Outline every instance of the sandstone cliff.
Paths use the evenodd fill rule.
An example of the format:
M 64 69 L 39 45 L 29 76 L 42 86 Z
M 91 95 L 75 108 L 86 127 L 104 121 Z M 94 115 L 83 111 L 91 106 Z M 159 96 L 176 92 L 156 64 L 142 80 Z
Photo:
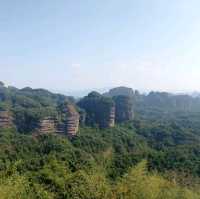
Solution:
M 76 135 L 79 129 L 79 113 L 78 113 L 73 105 L 68 104 L 66 107 L 66 116 L 67 114 L 66 123 L 66 132 L 68 136 L 72 137 Z
M 115 114 L 116 119 L 116 122 L 124 122 L 129 121 L 134 119 L 133 101 L 134 100 L 130 97 L 126 96 L 115 96 L 116 97 L 113 97 L 114 102 L 115 100 L 116 116 Z
M 63 134 L 64 134 L 70 137 L 72 137 L 76 135 L 79 129 L 79 122 L 80 116 L 74 105 L 71 104 L 67 102 L 60 105 L 59 109 L 61 116 L 59 123 L 58 121 L 57 132 Z
M 113 127 L 115 123 L 115 108 L 114 101 L 110 98 L 105 97 L 96 92 L 91 92 L 88 96 L 84 97 L 78 104 L 80 107 L 86 111 L 86 124 L 89 125 L 93 125 L 91 126 L 97 125 L 101 128 Z
M 43 118 L 45 119 L 40 120 L 38 130 L 37 128 L 37 133 L 42 134 L 48 134 L 55 133 L 56 131 L 56 124 L 54 118 L 48 117 Z

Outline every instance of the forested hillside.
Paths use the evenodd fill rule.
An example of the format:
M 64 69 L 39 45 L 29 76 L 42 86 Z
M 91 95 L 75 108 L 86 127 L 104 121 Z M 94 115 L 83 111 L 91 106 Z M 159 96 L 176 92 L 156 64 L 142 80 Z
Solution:
M 200 99 L 187 96 L 177 96 L 165 93 L 151 93 L 147 95 L 143 95 L 136 91 L 124 88 L 102 95 L 94 92 L 77 101 L 72 97 L 52 93 L 42 89 L 33 89 L 29 88 L 19 89 L 12 87 L 5 87 L 2 82 L 0 89 L 0 198 L 5 199 L 15 198 L 24 199 L 30 198 L 83 199 L 184 199 L 200 199 L 200 193 L 200 110 Z M 72 129 L 73 133 L 69 133 Z

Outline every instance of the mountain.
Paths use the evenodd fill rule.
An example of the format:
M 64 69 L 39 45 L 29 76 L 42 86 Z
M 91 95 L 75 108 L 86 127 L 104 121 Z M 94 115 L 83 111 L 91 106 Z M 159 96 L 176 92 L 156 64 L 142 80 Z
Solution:
M 39 198 L 56 199 L 108 199 L 112 198 L 143 199 L 174 199 L 178 198 L 193 199 L 200 198 L 199 188 L 200 176 L 200 125 L 199 98 L 195 98 L 188 95 L 176 95 L 164 92 L 151 92 L 145 95 L 126 87 L 112 89 L 108 94 L 101 94 L 95 91 L 91 92 L 86 96 L 77 101 L 72 97 L 53 93 L 43 89 L 34 89 L 27 87 L 23 89 L 18 89 L 14 87 L 7 87 L 1 82 L 0 89 L 0 195 L 2 199 L 25 198 L 35 199 Z
M 132 88 L 125 87 L 121 86 L 122 87 L 118 87 L 110 89 L 109 92 L 103 94 L 106 96 L 108 96 L 112 97 L 121 95 L 126 96 L 132 97 L 134 96 L 134 92 Z

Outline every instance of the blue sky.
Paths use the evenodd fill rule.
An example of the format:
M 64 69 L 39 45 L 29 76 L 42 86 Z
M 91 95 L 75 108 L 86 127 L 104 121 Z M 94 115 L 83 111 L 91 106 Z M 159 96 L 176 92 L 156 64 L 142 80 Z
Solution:
M 143 90 L 191 91 L 200 89 L 200 11 L 200 0 L 94 0 L 5 0 L 0 0 L 0 79 L 6 83 L 18 87 L 30 86 L 35 88 L 40 87 L 49 89 L 62 91 L 81 90 L 93 88 L 98 88 L 111 87 L 123 85 Z

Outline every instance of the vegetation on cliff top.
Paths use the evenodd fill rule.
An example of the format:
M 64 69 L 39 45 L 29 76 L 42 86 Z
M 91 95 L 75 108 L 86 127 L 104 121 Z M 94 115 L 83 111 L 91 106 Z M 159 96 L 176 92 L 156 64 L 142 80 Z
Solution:
M 176 199 L 174 198 L 196 199 L 200 198 L 199 188 L 200 170 L 200 123 L 199 121 L 200 115 L 197 111 L 178 109 L 173 110 L 169 109 L 160 103 L 159 108 L 151 105 L 158 103 L 153 100 L 147 104 L 147 96 L 140 95 L 139 93 L 135 93 L 134 98 L 134 105 L 136 112 L 135 120 L 118 124 L 113 128 L 100 129 L 96 126 L 91 127 L 85 126 L 83 122 L 77 136 L 70 140 L 66 137 L 62 135 L 43 135 L 35 137 L 31 135 L 31 130 L 42 115 L 47 113 L 57 114 L 59 104 L 64 103 L 66 99 L 72 103 L 76 102 L 71 98 L 51 93 L 40 89 L 34 90 L 27 88 L 20 90 L 12 87 L 7 88 L 2 85 L 0 88 L 0 106 L 2 110 L 10 110 L 14 115 L 15 121 L 17 125 L 18 129 L 0 129 L 0 197 L 3 199 L 28 198 L 83 199 L 121 199 Z M 105 98 L 95 92 L 86 98 L 105 99 L 106 103 L 113 105 L 112 98 Z M 160 102 L 164 100 L 169 101 L 168 95 L 161 95 Z M 80 110 L 84 114 L 84 110 Z

